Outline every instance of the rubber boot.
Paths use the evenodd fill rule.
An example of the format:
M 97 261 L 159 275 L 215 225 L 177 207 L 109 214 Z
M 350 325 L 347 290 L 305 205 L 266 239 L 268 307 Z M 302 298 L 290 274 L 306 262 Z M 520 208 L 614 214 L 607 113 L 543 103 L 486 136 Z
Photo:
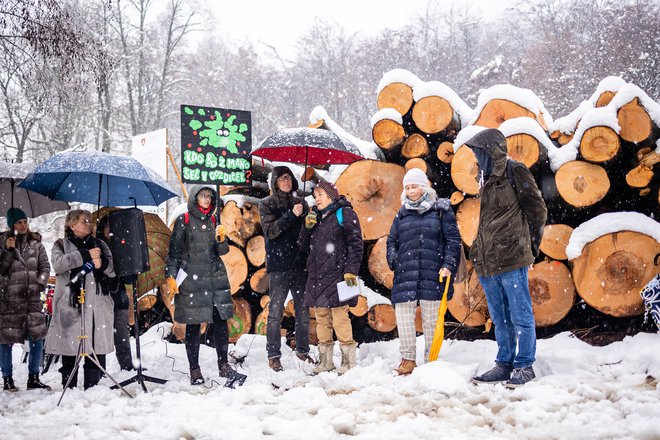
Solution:
M 319 356 L 319 362 L 317 366 L 313 369 L 312 374 L 316 375 L 325 372 L 333 371 L 335 368 L 333 360 L 333 352 L 334 344 L 318 344 Z

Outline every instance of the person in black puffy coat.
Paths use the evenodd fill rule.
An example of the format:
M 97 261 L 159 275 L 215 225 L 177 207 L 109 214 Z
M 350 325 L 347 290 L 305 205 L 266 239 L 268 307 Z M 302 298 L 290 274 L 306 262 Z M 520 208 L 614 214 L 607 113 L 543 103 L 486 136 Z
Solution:
M 353 338 L 351 322 L 348 313 L 349 306 L 357 305 L 357 297 L 344 302 L 339 301 L 337 284 L 344 281 L 350 286 L 356 286 L 364 248 L 359 220 L 349 201 L 338 193 L 337 189 L 330 182 L 321 182 L 314 189 L 316 208 L 305 217 L 305 227 L 300 231 L 299 244 L 303 251 L 309 251 L 307 266 L 308 275 L 305 292 L 305 305 L 315 308 L 319 346 L 319 365 L 314 369 L 315 373 L 333 370 L 333 329 L 339 341 L 343 364 L 336 371 L 341 374 L 356 366 L 356 344 Z
M 459 261 L 461 241 L 455 217 L 448 199 L 438 199 L 436 192 L 430 186 L 426 175 L 419 169 L 413 168 L 406 173 L 403 180 L 404 190 L 401 197 L 403 205 L 394 219 L 387 241 L 387 259 L 390 269 L 394 271 L 394 277 L 391 299 L 395 307 L 402 360 L 396 371 L 401 375 L 411 374 L 416 365 L 416 350 L 415 313 L 418 302 L 421 308 L 425 345 L 425 361 L 428 361 L 429 352 L 433 338 L 439 308 L 447 279 L 455 274 Z M 451 284 L 447 299 L 452 297 L 453 291 Z

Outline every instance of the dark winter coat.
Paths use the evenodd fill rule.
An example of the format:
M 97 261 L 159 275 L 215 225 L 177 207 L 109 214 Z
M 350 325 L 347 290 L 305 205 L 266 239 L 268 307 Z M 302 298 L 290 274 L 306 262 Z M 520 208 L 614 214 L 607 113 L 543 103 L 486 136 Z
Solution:
M 0 296 L 0 344 L 22 343 L 30 336 L 32 340 L 37 341 L 45 338 L 47 329 L 45 316 L 42 311 L 41 293 L 47 284 L 50 268 L 45 248 L 41 242 L 41 235 L 31 232 L 16 236 L 16 245 L 14 249 L 6 249 L 5 244 L 10 235 L 9 231 L 0 235 L 0 283 L 5 283 Z
M 546 206 L 532 175 L 525 166 L 516 162 L 513 166 L 514 189 L 507 173 L 507 150 L 506 139 L 499 130 L 489 129 L 481 132 L 466 143 L 471 149 L 481 149 L 488 153 L 493 162 L 491 174 L 480 189 L 480 212 L 478 232 L 470 251 L 470 258 L 478 274 L 487 277 L 507 272 L 533 264 L 538 252 L 547 216 Z
M 114 311 L 123 310 L 127 310 L 129 307 L 129 300 L 125 285 L 121 277 L 118 276 L 114 277 L 108 277 L 103 274 L 101 281 L 102 289 L 110 294 L 114 303 Z M 112 244 L 107 240 L 106 240 L 103 234 L 103 227 L 98 227 L 96 237 L 106 243 L 110 248 Z M 117 256 L 113 254 L 113 261 L 116 262 Z
M 442 268 L 447 268 L 454 276 L 459 262 L 461 239 L 454 214 L 447 198 L 436 201 L 432 208 L 422 213 L 402 207 L 394 218 L 387 241 L 387 259 L 390 269 L 394 271 L 394 278 L 391 299 L 394 304 L 420 300 L 436 301 L 442 299 L 444 288 L 439 281 L 439 273 Z M 448 300 L 453 296 L 453 283 L 449 283 Z
M 343 281 L 346 273 L 358 274 L 360 267 L 364 249 L 361 227 L 357 215 L 346 198 L 341 196 L 315 225 L 313 229 L 309 230 L 304 227 L 300 230 L 299 243 L 301 250 L 309 253 L 306 267 L 308 272 L 305 295 L 305 305 L 309 307 L 337 307 L 345 305 L 353 306 L 357 305 L 357 297 L 345 302 L 340 302 L 338 297 L 337 284 Z M 342 209 L 343 222 L 340 227 L 336 211 Z
M 288 167 L 274 167 L 269 184 L 273 194 L 261 200 L 259 207 L 262 227 L 264 232 L 266 251 L 266 268 L 268 273 L 276 272 L 299 271 L 304 270 L 306 255 L 301 252 L 297 244 L 298 237 L 304 222 L 305 217 L 309 210 L 306 202 L 294 194 L 298 187 L 297 181 Z M 277 179 L 286 174 L 292 175 L 292 192 L 284 193 L 278 190 L 276 184 Z M 303 214 L 298 217 L 292 211 L 294 204 L 303 203 Z
M 166 270 L 166 276 L 176 278 L 180 268 L 188 274 L 179 288 L 179 294 L 174 296 L 175 313 L 174 318 L 177 322 L 185 324 L 197 324 L 213 321 L 213 307 L 217 309 L 222 319 L 230 319 L 233 315 L 233 305 L 228 277 L 225 267 L 220 257 L 229 252 L 228 240 L 218 243 L 215 238 L 215 230 L 219 222 L 216 217 L 215 223 L 212 218 L 217 202 L 217 192 L 208 186 L 196 185 L 191 189 L 188 204 L 188 213 L 177 216 L 170 241 Z M 205 214 L 200 211 L 197 204 L 197 194 L 203 189 L 212 190 L 211 214 Z

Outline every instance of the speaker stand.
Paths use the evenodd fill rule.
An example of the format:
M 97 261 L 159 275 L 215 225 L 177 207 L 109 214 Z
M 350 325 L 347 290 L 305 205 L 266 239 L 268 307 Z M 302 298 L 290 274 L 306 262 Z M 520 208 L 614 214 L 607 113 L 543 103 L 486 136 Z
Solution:
M 137 274 L 126 276 L 131 281 L 132 291 L 133 291 L 134 319 L 134 330 L 136 343 L 137 371 L 136 375 L 110 388 L 114 389 L 118 387 L 122 387 L 135 382 L 138 382 L 141 386 L 144 392 L 148 392 L 145 382 L 150 382 L 160 384 L 165 384 L 167 380 L 144 375 L 142 372 L 142 365 L 140 341 L 140 334 L 138 306 L 137 283 Z

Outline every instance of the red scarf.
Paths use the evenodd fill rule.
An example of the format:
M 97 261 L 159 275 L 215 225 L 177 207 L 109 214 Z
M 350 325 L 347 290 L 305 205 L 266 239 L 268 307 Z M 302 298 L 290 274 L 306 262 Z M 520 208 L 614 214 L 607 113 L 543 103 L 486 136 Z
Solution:
M 203 214 L 208 215 L 211 213 L 213 206 L 211 205 L 206 209 L 203 208 L 199 205 L 197 205 L 197 207 Z

